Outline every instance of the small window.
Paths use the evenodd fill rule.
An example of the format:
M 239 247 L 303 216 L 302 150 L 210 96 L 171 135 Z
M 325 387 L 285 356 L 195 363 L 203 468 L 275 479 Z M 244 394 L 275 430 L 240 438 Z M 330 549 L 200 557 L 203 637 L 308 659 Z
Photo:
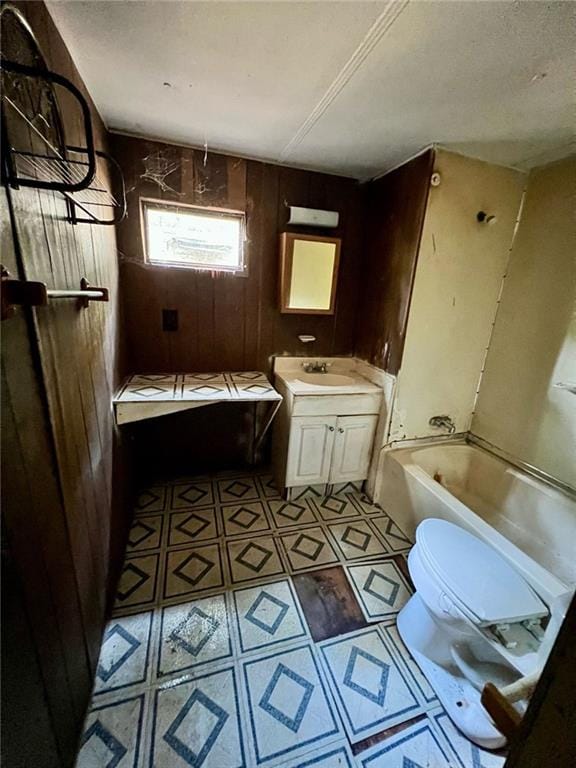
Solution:
M 141 206 L 146 260 L 149 264 L 213 271 L 222 271 L 245 274 L 246 270 L 244 255 L 244 216 L 242 212 L 213 209 L 142 199 Z

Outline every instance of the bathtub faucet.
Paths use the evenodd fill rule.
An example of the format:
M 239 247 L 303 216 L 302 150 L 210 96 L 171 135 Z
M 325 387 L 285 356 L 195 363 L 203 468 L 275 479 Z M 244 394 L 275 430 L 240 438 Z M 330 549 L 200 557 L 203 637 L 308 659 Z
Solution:
M 456 427 L 453 421 L 449 416 L 445 415 L 440 415 L 431 417 L 428 422 L 430 426 L 445 429 L 447 429 L 451 435 L 455 432 Z

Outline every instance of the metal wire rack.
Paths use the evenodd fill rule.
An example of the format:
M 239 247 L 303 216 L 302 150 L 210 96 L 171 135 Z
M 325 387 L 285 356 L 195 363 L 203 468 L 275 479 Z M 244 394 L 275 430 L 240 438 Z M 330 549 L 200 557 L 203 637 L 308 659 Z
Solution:
M 10 88 L 2 87 L 2 148 L 3 152 L 2 175 L 3 181 L 16 189 L 23 186 L 58 191 L 67 198 L 70 221 L 75 224 L 82 223 L 113 225 L 123 219 L 126 213 L 125 187 L 122 172 L 115 160 L 106 153 L 95 149 L 89 108 L 83 95 L 69 80 L 54 72 L 9 61 L 1 60 L 0 65 L 3 79 L 8 76 Z M 39 83 L 41 87 L 52 89 L 56 85 L 66 90 L 77 101 L 82 118 L 85 146 L 73 146 L 51 140 L 45 134 L 58 134 L 42 114 L 27 115 L 22 105 L 13 96 L 14 84 L 18 85 L 22 79 Z M 110 190 L 110 185 L 117 191 L 115 195 Z M 102 177 L 108 176 L 110 184 Z

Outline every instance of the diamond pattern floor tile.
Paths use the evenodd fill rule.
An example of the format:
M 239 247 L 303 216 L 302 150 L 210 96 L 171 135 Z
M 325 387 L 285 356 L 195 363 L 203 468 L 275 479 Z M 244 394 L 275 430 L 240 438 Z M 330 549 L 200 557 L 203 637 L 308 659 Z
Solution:
M 397 565 L 391 559 L 372 563 L 346 566 L 347 573 L 362 607 L 365 616 L 368 621 L 379 621 L 397 614 L 410 597 L 411 593 L 409 586 Z
M 245 768 L 246 764 L 240 729 L 240 717 L 238 701 L 238 686 L 233 666 L 156 690 L 153 708 L 150 766 L 177 768 Z
M 150 646 L 152 623 L 152 612 L 148 611 L 131 616 L 112 619 L 108 624 L 104 633 L 100 654 L 95 676 L 94 694 L 99 694 L 141 683 L 146 681 L 149 669 L 148 663 Z
M 164 594 L 164 598 L 173 598 L 223 586 L 224 581 L 219 546 L 215 544 L 202 546 L 181 550 L 168 551 L 166 556 Z
M 350 482 L 339 483 L 333 484 L 329 489 L 331 495 L 337 495 L 341 494 L 348 493 L 355 495 L 361 494 L 362 491 L 363 481 L 354 482 Z
M 164 486 L 153 486 L 140 492 L 136 500 L 135 507 L 135 515 L 141 515 L 162 512 L 165 510 L 167 501 L 167 488 Z
M 222 479 L 217 481 L 219 501 L 223 504 L 230 503 L 237 503 L 256 500 L 259 500 L 259 492 L 256 483 L 256 477 L 250 477 L 242 476 L 242 477 Z
M 181 509 L 186 508 L 212 506 L 214 503 L 214 494 L 211 482 L 201 481 L 191 481 L 189 482 L 175 484 L 171 489 L 171 509 Z
M 281 528 L 293 527 L 317 523 L 318 521 L 310 505 L 306 499 L 298 501 L 288 501 L 281 499 L 269 499 L 268 505 L 273 517 L 276 527 Z
M 357 756 L 357 763 L 360 768 L 427 768 L 428 766 L 436 768 L 454 768 L 454 762 L 448 749 L 428 720 L 423 720 L 412 725 Z M 466 768 L 477 768 L 471 762 Z
M 287 489 L 287 498 L 292 501 L 300 501 L 304 499 L 314 499 L 321 500 L 326 494 L 327 487 L 325 483 L 320 485 L 314 485 L 294 487 Z
M 270 535 L 248 539 L 231 540 L 226 543 L 231 579 L 235 583 L 259 579 L 284 573 L 284 567 L 280 558 L 275 541 Z
M 155 602 L 159 560 L 158 554 L 126 558 L 120 578 L 116 597 L 115 610 L 129 607 L 150 605 Z
M 386 516 L 371 517 L 371 524 L 376 527 L 381 537 L 386 543 L 391 552 L 396 552 L 403 551 L 412 547 L 412 542 L 390 518 Z
M 269 474 L 262 474 L 257 477 L 257 481 L 261 495 L 266 498 L 276 498 L 280 496 L 280 494 L 278 490 L 273 476 Z
M 163 516 L 159 515 L 154 516 L 136 517 L 129 531 L 126 552 L 131 553 L 157 549 L 161 546 L 163 523 Z
M 331 682 L 346 731 L 352 742 L 357 742 L 371 735 L 421 714 L 423 710 L 410 687 L 406 670 L 390 652 L 376 629 L 370 628 L 321 643 L 320 648 L 323 661 Z
M 259 586 L 235 590 L 233 594 L 235 616 L 240 642 L 241 651 L 245 653 L 287 641 L 304 637 L 307 633 L 305 622 L 294 590 L 289 580 L 282 580 Z
M 287 762 L 283 762 L 279 768 L 355 768 L 356 763 L 349 745 L 347 741 L 331 743 L 331 744 L 318 750 L 314 750 L 298 758 Z
M 265 507 L 263 501 L 257 501 L 223 506 L 221 512 L 224 522 L 224 528 L 226 536 L 236 536 L 270 530 L 270 525 L 266 515 Z
M 338 558 L 325 533 L 320 527 L 312 527 L 295 533 L 285 534 L 281 537 L 282 544 L 293 571 L 296 572 L 336 562 Z
M 159 678 L 193 669 L 201 665 L 231 657 L 233 653 L 229 618 L 224 593 L 207 598 L 162 608 L 160 622 L 160 634 L 157 664 L 157 674 Z
M 329 530 L 337 545 L 340 551 L 346 560 L 354 560 L 366 558 L 372 558 L 387 554 L 387 550 L 377 537 L 375 533 L 366 520 L 359 519 L 337 524 L 332 524 L 328 526 Z
M 170 514 L 168 542 L 168 547 L 187 544 L 192 544 L 204 540 L 215 539 L 218 535 L 216 508 L 204 508 L 202 509 L 193 509 L 182 512 L 175 512 Z
M 84 730 L 75 768 L 136 768 L 139 764 L 145 705 L 144 694 L 133 697 L 125 697 L 111 703 L 96 706 L 89 712 L 85 722 Z
M 266 764 L 273 759 L 287 758 L 297 751 L 300 753 L 333 740 L 340 735 L 338 722 L 327 694 L 325 684 L 311 646 L 304 645 L 289 650 L 281 651 L 245 662 L 243 668 L 254 753 L 254 765 Z
M 383 636 L 389 649 L 404 662 L 410 676 L 414 683 L 411 687 L 416 696 L 427 709 L 435 706 L 439 706 L 439 701 L 434 691 L 407 649 L 399 635 L 395 622 L 392 622 L 386 625 L 382 623 L 379 626 L 379 630 Z
M 373 503 L 367 495 L 363 493 L 358 493 L 354 494 L 351 494 L 351 501 L 359 510 L 363 515 L 380 515 L 384 513 L 380 505 Z
M 341 520 L 360 516 L 360 512 L 352 502 L 349 494 L 343 494 L 339 495 L 333 495 L 318 499 L 311 499 L 311 503 L 320 518 L 327 521 Z

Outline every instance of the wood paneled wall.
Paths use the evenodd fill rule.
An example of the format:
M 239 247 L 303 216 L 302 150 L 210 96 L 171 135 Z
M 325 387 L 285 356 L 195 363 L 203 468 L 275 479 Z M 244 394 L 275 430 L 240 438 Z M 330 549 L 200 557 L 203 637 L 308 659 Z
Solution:
M 354 349 L 354 327 L 358 296 L 362 230 L 359 186 L 354 180 L 209 153 L 204 159 L 204 152 L 121 135 L 112 135 L 112 153 L 123 169 L 128 190 L 128 218 L 118 227 L 118 246 L 121 253 L 121 285 L 129 369 L 133 371 L 230 370 L 260 369 L 269 372 L 273 354 L 350 355 Z M 249 274 L 245 278 L 144 265 L 139 206 L 140 196 L 246 211 Z M 340 211 L 340 227 L 328 234 L 343 238 L 335 316 L 283 315 L 278 310 L 278 235 L 287 229 L 288 204 Z M 175 164 L 175 169 L 164 181 L 171 191 L 143 176 L 151 161 L 160 157 Z M 164 308 L 179 310 L 179 331 L 162 332 L 160 311 Z M 317 336 L 315 344 L 302 345 L 297 336 L 304 333 Z
M 394 375 L 399 371 L 403 350 L 411 295 L 434 158 L 434 150 L 429 150 L 378 180 L 369 183 L 364 187 L 365 249 L 362 276 L 361 309 L 358 313 L 356 332 L 356 355 Z
M 109 400 L 120 379 L 118 345 L 118 268 L 114 228 L 69 224 L 64 198 L 56 193 L 23 188 L 1 190 L 2 259 L 15 277 L 46 282 L 47 287 L 77 289 L 83 276 L 93 284 L 110 288 L 110 303 L 92 303 L 88 309 L 79 309 L 73 301 L 61 301 L 36 309 L 20 309 L 2 324 L 3 569 L 8 578 L 3 583 L 3 607 L 9 619 L 3 622 L 3 764 L 18 767 L 71 766 L 92 686 L 108 604 L 123 551 L 128 521 L 123 496 L 121 449 L 114 427 Z M 29 2 L 18 4 L 37 37 L 49 66 L 86 92 L 67 50 L 43 3 Z M 82 144 L 79 120 L 68 100 L 60 99 L 68 144 Z M 107 136 L 94 108 L 92 114 L 97 146 L 103 147 Z M 25 668 L 25 676 L 5 673 Z

